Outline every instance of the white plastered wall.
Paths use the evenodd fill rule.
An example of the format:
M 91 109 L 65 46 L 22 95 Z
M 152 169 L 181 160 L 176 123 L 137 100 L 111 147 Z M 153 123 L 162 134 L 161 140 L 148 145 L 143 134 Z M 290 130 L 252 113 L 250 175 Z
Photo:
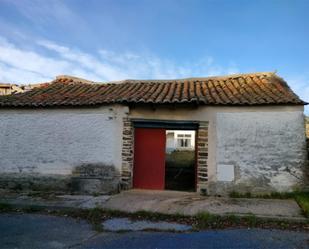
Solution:
M 279 191 L 284 190 L 289 190 L 292 185 L 301 181 L 302 175 L 301 168 L 304 164 L 305 158 L 304 141 L 305 143 L 303 106 L 267 106 L 255 107 L 227 107 L 171 108 L 163 107 L 154 109 L 143 107 L 138 107 L 130 109 L 130 118 L 143 119 L 198 121 L 209 121 L 208 140 L 208 178 L 210 183 L 219 181 L 237 184 L 242 176 L 242 181 L 251 184 L 256 184 L 247 179 L 255 180 L 252 178 L 246 178 L 246 175 L 255 174 L 258 170 L 260 175 L 268 171 L 269 182 L 269 186 Z M 276 167 L 287 159 L 284 155 L 286 152 L 292 160 L 289 160 L 290 169 L 297 174 L 295 178 L 289 173 L 283 172 L 283 168 Z M 237 170 L 242 170 L 242 172 L 235 172 L 235 166 L 227 159 L 232 157 L 234 162 L 247 165 L 247 167 L 240 168 L 236 166 Z M 269 149 L 276 150 L 279 152 L 266 156 Z M 265 145 L 260 146 L 254 142 L 257 139 Z M 262 158 L 264 165 L 261 169 L 259 165 Z M 274 172 L 274 167 L 280 171 L 280 175 Z M 287 181 L 287 188 L 283 188 L 284 181 Z M 227 145 L 233 147 L 229 152 Z M 245 139 L 247 144 L 241 144 Z M 258 133 L 263 132 L 263 137 Z M 286 144 L 282 143 L 286 140 Z M 252 172 L 248 174 L 245 172 Z
M 286 161 L 286 155 L 290 157 L 288 161 L 293 174 L 297 173 L 297 178 L 301 175 L 297 166 L 302 165 L 305 155 L 305 151 L 303 147 L 305 142 L 303 112 L 303 106 L 274 106 L 252 107 L 205 107 L 170 108 L 162 107 L 154 109 L 146 107 L 138 107 L 130 109 L 129 117 L 139 119 L 205 121 L 209 121 L 208 140 L 208 178 L 211 183 L 220 181 L 235 184 L 246 182 L 252 183 L 252 174 L 268 175 L 266 181 L 277 190 L 282 190 L 283 185 L 290 187 L 299 180 L 276 166 Z M 123 119 L 128 113 L 128 107 L 114 105 L 97 108 L 43 109 L 20 109 L 0 110 L 0 173 L 26 173 L 59 174 L 66 175 L 71 173 L 74 167 L 87 163 L 112 165 L 121 170 L 121 158 Z M 221 167 L 231 167 L 225 171 L 223 176 L 219 176 Z M 280 170 L 280 175 L 273 171 L 274 167 Z M 278 149 L 277 153 L 272 151 Z M 263 163 L 260 168 L 262 158 Z M 270 150 L 271 154 L 267 155 Z
M 121 169 L 121 157 L 122 139 L 123 117 L 127 115 L 128 108 L 123 106 L 114 105 L 97 108 L 79 108 L 57 109 L 4 109 L 0 110 L 0 173 L 31 173 L 48 174 L 69 175 L 75 167 L 84 164 L 99 164 L 113 166 L 120 171 Z
M 245 185 L 255 185 L 257 191 L 263 187 L 267 186 L 271 187 L 275 191 L 289 191 L 300 182 L 303 177 L 303 172 L 305 159 L 304 118 L 303 113 L 300 109 L 299 111 L 271 112 L 217 113 L 217 144 L 216 157 L 218 173 L 216 179 L 228 182 L 232 181 L 236 184 Z

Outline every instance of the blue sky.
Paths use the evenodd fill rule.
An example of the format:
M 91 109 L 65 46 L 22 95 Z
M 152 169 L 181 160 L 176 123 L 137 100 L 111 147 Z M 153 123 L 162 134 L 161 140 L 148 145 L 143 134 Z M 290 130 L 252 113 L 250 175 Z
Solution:
M 196 77 L 237 73 L 277 71 L 302 98 L 309 102 L 309 0 L 268 0 L 262 1 L 254 0 L 208 0 L 142 0 L 86 0 L 0 0 L 0 82 L 30 83 L 48 81 L 61 74 L 68 74 L 86 78 L 91 80 L 106 81 L 133 78 L 143 79 Z

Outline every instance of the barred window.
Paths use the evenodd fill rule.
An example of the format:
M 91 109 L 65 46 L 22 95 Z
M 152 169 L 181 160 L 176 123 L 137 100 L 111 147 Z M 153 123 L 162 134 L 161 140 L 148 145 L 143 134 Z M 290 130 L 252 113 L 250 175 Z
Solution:
M 191 134 L 178 134 L 177 137 L 177 147 L 183 148 L 187 148 L 191 147 Z

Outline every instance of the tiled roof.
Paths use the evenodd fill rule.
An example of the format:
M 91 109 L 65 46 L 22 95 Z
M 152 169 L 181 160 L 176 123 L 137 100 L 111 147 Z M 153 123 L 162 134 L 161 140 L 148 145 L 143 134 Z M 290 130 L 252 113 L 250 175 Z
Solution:
M 26 107 L 79 106 L 99 105 L 115 103 L 124 104 L 183 104 L 212 105 L 274 105 L 278 104 L 295 105 L 302 105 L 306 104 L 290 89 L 284 80 L 273 73 L 254 73 L 248 74 L 231 75 L 222 77 L 194 78 L 174 80 L 127 80 L 119 82 L 109 83 L 95 83 L 73 77 L 62 76 L 51 82 L 24 93 L 10 96 L 0 97 L 0 106 L 5 107 Z

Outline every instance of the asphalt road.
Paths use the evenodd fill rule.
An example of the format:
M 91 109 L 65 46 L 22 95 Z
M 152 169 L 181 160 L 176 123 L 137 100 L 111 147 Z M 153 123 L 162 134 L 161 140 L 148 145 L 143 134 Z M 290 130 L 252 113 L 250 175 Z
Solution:
M 0 214 L 0 249 L 14 248 L 31 249 L 41 248 L 46 249 L 57 248 L 90 248 L 94 249 L 105 248 L 130 248 L 134 249 L 143 248 L 164 248 L 173 249 L 190 248 L 194 249 L 199 248 L 227 248 L 231 249 L 238 248 L 244 249 L 267 248 L 273 249 L 280 248 L 284 249 L 291 248 L 309 248 L 309 234 L 305 233 L 289 231 L 268 230 L 254 229 L 239 229 L 215 230 L 199 232 L 181 233 L 153 232 L 135 232 L 117 233 L 105 232 L 99 234 L 92 230 L 90 225 L 84 221 L 67 218 L 35 214 Z

